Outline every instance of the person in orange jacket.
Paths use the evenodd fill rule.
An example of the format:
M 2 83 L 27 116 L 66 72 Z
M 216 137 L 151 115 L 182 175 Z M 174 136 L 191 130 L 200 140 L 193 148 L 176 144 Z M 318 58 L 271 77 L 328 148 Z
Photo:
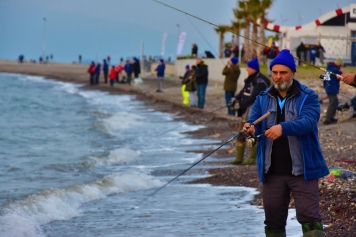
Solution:
M 114 86 L 116 78 L 117 78 L 117 71 L 115 67 L 116 66 L 112 66 L 112 70 L 111 68 L 109 75 L 110 83 L 111 86 Z
M 94 85 L 95 75 L 95 69 L 96 67 L 94 61 L 92 61 L 87 71 L 90 75 L 90 85 Z

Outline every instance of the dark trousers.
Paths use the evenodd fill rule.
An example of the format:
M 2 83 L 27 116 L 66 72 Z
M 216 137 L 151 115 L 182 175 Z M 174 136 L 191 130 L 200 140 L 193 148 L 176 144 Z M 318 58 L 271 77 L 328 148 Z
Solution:
M 336 112 L 339 104 L 339 100 L 338 99 L 337 94 L 329 94 L 328 97 L 329 101 L 329 105 L 327 109 L 326 116 L 326 121 L 333 121 L 331 120 L 335 119 Z
M 235 111 L 233 106 L 228 106 L 228 105 L 230 101 L 234 96 L 234 92 L 232 91 L 225 91 L 225 95 L 226 105 L 228 109 L 228 115 L 232 115 L 235 116 L 236 112 L 237 111 Z
M 95 74 L 90 74 L 90 85 L 94 85 L 95 83 Z
M 106 73 L 104 73 L 104 76 L 105 84 L 107 84 L 108 78 L 108 74 Z
M 300 176 L 266 175 L 266 179 L 263 185 L 262 190 L 265 215 L 265 224 L 268 229 L 283 229 L 285 228 L 288 215 L 288 208 L 290 201 L 290 193 L 292 193 L 294 198 L 296 211 L 297 219 L 300 224 L 315 222 L 321 222 L 321 218 L 319 204 L 319 199 L 318 179 L 309 180 L 306 182 L 303 175 Z
M 130 86 L 131 83 L 132 75 L 132 73 L 127 73 L 127 82 Z
M 100 74 L 95 74 L 95 84 L 99 84 Z
M 197 90 L 198 104 L 198 108 L 199 108 L 203 109 L 205 104 L 205 97 L 207 86 L 207 84 L 197 84 Z

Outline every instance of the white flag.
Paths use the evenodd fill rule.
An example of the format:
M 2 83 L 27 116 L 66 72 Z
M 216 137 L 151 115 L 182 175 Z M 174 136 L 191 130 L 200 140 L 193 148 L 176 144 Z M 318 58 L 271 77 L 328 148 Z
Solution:
M 180 35 L 177 48 L 177 56 L 181 55 L 183 48 L 186 37 L 186 33 L 184 32 L 183 31 Z
M 162 60 L 164 58 L 165 50 L 165 44 L 167 36 L 167 33 L 165 33 L 163 34 L 162 45 L 161 54 Z

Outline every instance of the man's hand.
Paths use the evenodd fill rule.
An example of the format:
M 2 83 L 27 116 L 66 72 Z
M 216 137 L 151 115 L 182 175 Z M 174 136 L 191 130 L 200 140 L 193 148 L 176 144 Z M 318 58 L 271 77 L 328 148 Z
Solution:
M 355 79 L 354 81 L 355 75 L 356 74 L 350 73 L 346 73 L 341 75 L 342 76 L 341 80 L 345 83 L 350 85 L 351 84 L 355 84 Z
M 235 106 L 236 102 L 236 98 L 234 97 L 232 97 L 228 104 L 228 106 Z
M 248 136 L 254 135 L 255 131 L 254 125 L 247 123 L 245 123 L 243 127 L 243 128 L 247 130 L 243 133 Z
M 275 140 L 279 138 L 282 134 L 282 126 L 280 124 L 272 126 L 270 129 L 269 129 L 265 131 L 264 135 L 268 138 L 272 139 L 270 140 Z

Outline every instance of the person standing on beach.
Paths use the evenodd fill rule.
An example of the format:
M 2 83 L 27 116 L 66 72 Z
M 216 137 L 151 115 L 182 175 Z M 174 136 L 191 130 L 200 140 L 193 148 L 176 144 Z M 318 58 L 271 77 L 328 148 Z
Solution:
M 110 81 L 110 86 L 114 86 L 117 75 L 117 72 L 114 65 L 113 65 L 110 71 L 109 77 Z
M 227 109 L 228 115 L 230 115 L 235 116 L 236 112 L 234 108 L 230 106 L 229 107 L 229 103 L 234 96 L 237 88 L 237 82 L 240 75 L 240 69 L 238 65 L 237 64 L 238 60 L 236 57 L 232 57 L 227 63 L 222 72 L 222 73 L 225 77 L 224 84 L 225 98 Z
M 189 90 L 185 89 L 187 88 L 187 85 L 190 81 L 189 77 L 191 77 L 192 71 L 191 73 L 190 67 L 191 66 L 187 65 L 185 67 L 185 72 L 183 76 L 179 76 L 182 82 L 181 81 L 182 87 L 181 85 L 182 99 L 183 99 L 182 103 L 185 105 L 191 104 L 190 103 L 190 94 Z M 193 88 L 188 88 L 191 89 Z
M 318 137 L 318 123 L 320 116 L 320 108 L 317 94 L 294 78 L 296 70 L 295 60 L 289 50 L 283 49 L 270 64 L 274 86 L 263 92 L 257 97 L 248 120 L 244 126 L 247 130 L 244 135 L 260 135 L 257 150 L 257 167 L 259 178 L 262 183 L 262 191 L 265 216 L 265 233 L 267 237 L 286 237 L 285 227 L 288 215 L 288 208 L 290 200 L 290 193 L 293 193 L 297 220 L 301 224 L 304 237 L 310 236 L 323 237 L 323 226 L 320 213 L 318 179 L 327 175 L 329 171 L 322 153 Z M 267 112 L 271 112 L 271 115 L 256 125 L 250 124 Z
M 99 84 L 100 77 L 101 65 L 100 63 L 97 63 L 95 70 L 95 84 Z
M 134 59 L 133 68 L 134 78 L 137 79 L 139 78 L 139 74 L 141 73 L 140 64 L 139 60 L 135 57 Z
M 271 47 L 266 47 L 264 51 L 265 56 L 266 54 L 267 62 L 268 72 L 268 76 L 271 77 L 271 73 L 270 66 L 269 66 L 272 60 L 278 55 L 279 51 L 278 47 L 277 47 L 275 42 L 273 40 Z
M 201 58 L 197 58 L 196 61 L 196 67 L 195 78 L 197 86 L 198 106 L 198 108 L 203 109 L 205 104 L 205 96 L 208 83 L 208 67 L 205 63 Z
M 165 66 L 164 61 L 163 59 L 160 59 L 159 64 L 155 70 L 157 73 L 158 89 L 157 88 L 156 92 L 163 92 L 162 89 L 165 70 Z
M 238 130 L 240 131 L 245 123 L 251 112 L 252 106 L 255 101 L 257 96 L 263 91 L 267 89 L 270 85 L 270 80 L 264 75 L 260 72 L 260 68 L 259 63 L 257 58 L 254 58 L 248 62 L 246 70 L 247 70 L 248 76 L 244 81 L 244 86 L 240 92 L 236 96 L 232 98 L 229 103 L 233 108 L 237 104 L 238 109 L 242 115 L 239 124 Z M 256 157 L 257 145 L 253 146 L 250 150 L 249 158 L 244 162 L 243 161 L 245 149 L 245 144 L 246 140 L 244 136 L 240 135 L 237 139 L 236 144 L 236 157 L 234 161 L 230 162 L 230 164 L 237 165 L 242 163 L 244 165 L 252 165 L 256 163 Z
M 92 61 L 87 71 L 90 75 L 90 85 L 94 85 L 95 81 L 95 65 L 94 61 Z
M 103 61 L 103 71 L 105 83 L 106 85 L 108 81 L 108 77 L 109 67 L 105 59 Z
M 190 106 L 192 107 L 196 107 L 195 97 L 195 93 L 197 86 L 195 78 L 196 66 L 194 65 L 193 64 L 189 72 L 187 80 L 185 80 L 186 88 L 185 86 L 185 91 L 189 92 L 189 96 Z
M 192 49 L 191 53 L 194 57 L 194 54 L 196 58 L 198 55 L 198 48 L 197 44 L 192 44 Z
M 125 71 L 127 76 L 127 81 L 128 85 L 131 85 L 132 73 L 132 62 L 131 64 L 130 60 L 127 60 L 125 65 L 124 68 Z
M 336 112 L 338 108 L 339 102 L 338 97 L 340 86 L 340 82 L 338 78 L 334 75 L 330 74 L 330 81 L 325 81 L 323 82 L 326 94 L 327 94 L 329 101 L 329 105 L 327 109 L 325 121 L 323 123 L 326 125 L 334 124 L 337 123 L 337 119 L 335 119 Z M 328 62 L 326 70 L 330 71 L 336 74 L 341 74 L 341 67 L 343 63 L 340 57 L 334 62 Z

